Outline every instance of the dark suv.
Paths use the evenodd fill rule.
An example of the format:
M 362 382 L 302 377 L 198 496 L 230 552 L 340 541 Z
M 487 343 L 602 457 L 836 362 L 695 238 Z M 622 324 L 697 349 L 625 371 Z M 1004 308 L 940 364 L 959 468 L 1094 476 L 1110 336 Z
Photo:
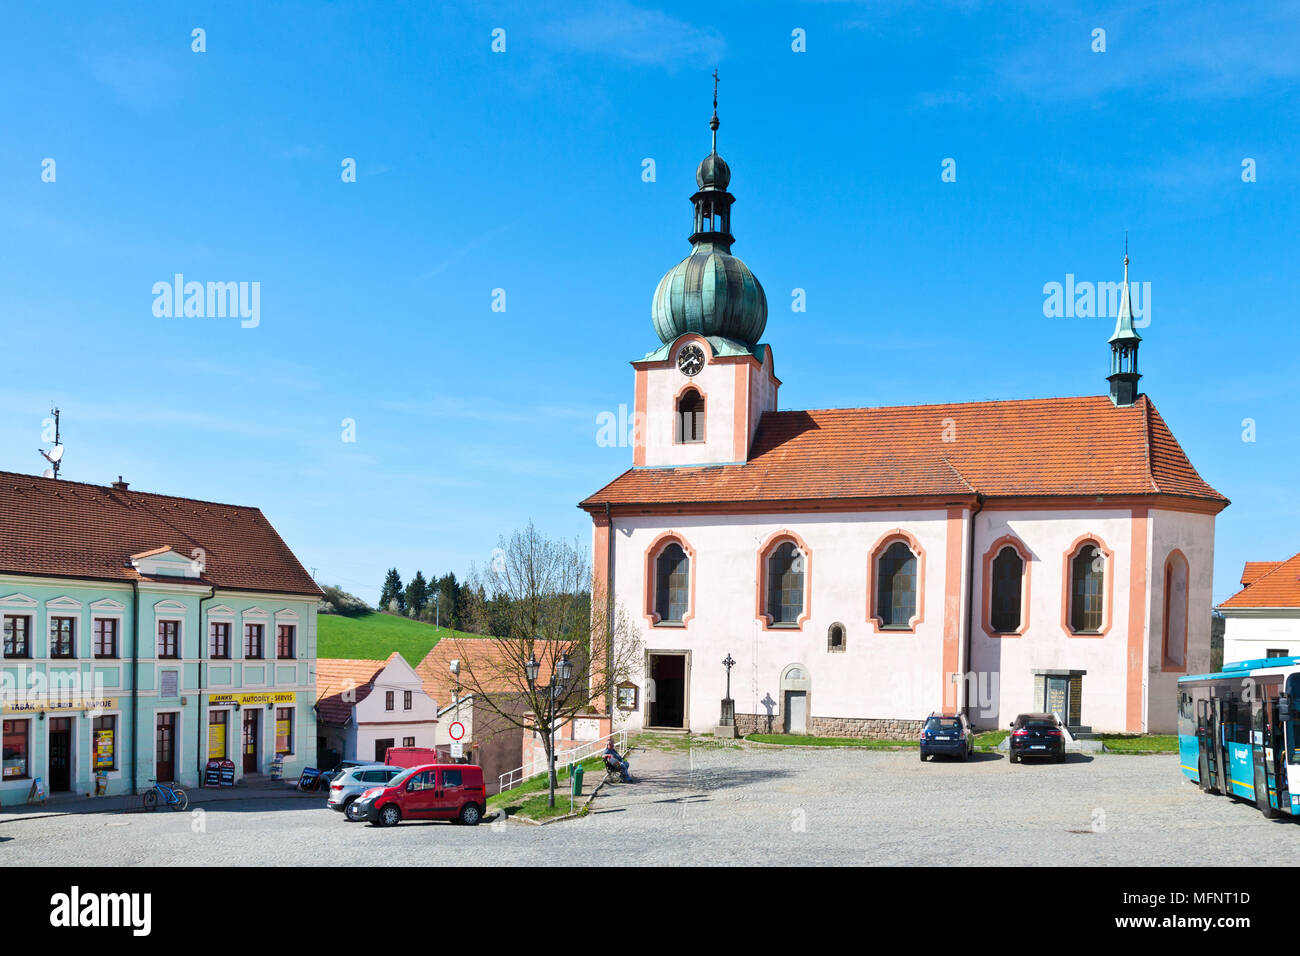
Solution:
M 967 760 L 973 750 L 973 731 L 963 714 L 940 714 L 932 713 L 925 722 L 922 728 L 919 741 L 920 757 L 923 763 L 930 755 L 945 754 Z
M 1009 741 L 1009 761 L 1013 764 L 1027 757 L 1038 758 L 1051 758 L 1060 763 L 1065 759 L 1065 738 L 1058 720 L 1053 714 L 1039 713 L 1019 714 L 1011 726 L 1012 731 Z

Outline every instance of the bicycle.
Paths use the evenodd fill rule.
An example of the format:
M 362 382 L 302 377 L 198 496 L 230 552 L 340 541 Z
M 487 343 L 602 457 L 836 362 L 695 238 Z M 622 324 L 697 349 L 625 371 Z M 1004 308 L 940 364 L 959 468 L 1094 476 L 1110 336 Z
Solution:
M 151 779 L 152 787 L 143 795 L 144 810 L 151 812 L 157 808 L 160 800 L 174 810 L 183 811 L 188 807 L 188 798 L 184 790 L 179 788 L 173 789 Z

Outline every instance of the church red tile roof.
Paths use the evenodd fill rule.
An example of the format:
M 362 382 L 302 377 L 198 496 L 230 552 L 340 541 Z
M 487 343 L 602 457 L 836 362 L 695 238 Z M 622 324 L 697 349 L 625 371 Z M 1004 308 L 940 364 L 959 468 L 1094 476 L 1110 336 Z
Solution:
M 1243 573 L 1244 588 L 1222 603 L 1220 607 L 1229 609 L 1238 608 L 1300 608 L 1300 553 L 1283 562 L 1248 562 Z
M 742 464 L 629 470 L 579 505 L 594 512 L 605 505 L 678 504 L 981 495 L 1013 497 L 1037 496 L 1168 495 L 1206 500 L 1221 509 L 1229 502 L 1200 477 L 1150 400 L 1142 395 L 1133 407 L 1116 407 L 1106 395 L 1081 397 L 870 408 L 771 412 L 764 414 L 748 461 Z
M 218 588 L 319 596 L 321 591 L 259 509 L 0 471 L 0 572 L 105 580 L 146 580 L 130 565 L 130 557 L 170 547 L 185 557 L 201 547 L 207 556 L 202 579 L 194 583 L 215 584 Z

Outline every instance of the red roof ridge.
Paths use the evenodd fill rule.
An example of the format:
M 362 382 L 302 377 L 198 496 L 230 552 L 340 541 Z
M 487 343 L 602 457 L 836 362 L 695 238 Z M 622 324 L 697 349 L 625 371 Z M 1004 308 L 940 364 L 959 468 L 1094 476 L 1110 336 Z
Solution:
M 1144 430 L 1145 451 L 1143 456 L 1146 464 L 1148 478 L 1152 488 L 1156 493 L 1160 493 L 1161 489 L 1155 477 L 1152 465 L 1152 423 L 1151 412 L 1153 405 L 1146 394 L 1141 395 Z
M 843 406 L 816 408 L 783 408 L 777 411 L 763 413 L 768 414 L 801 413 L 810 414 L 833 412 L 887 411 L 897 409 L 956 408 L 997 405 L 1002 406 L 1016 404 L 1020 405 L 1043 404 L 1062 402 L 1092 402 L 1100 404 L 1100 400 L 1110 401 L 1108 396 L 1091 394 L 1089 395 L 1055 396 L 1028 398 L 996 399 L 987 399 L 959 402 L 928 402 L 873 406 Z
M 123 489 L 94 483 L 62 478 L 57 479 L 17 472 L 0 471 L 0 483 L 10 478 L 33 482 L 32 488 L 42 490 L 36 482 L 48 483 L 52 492 L 58 494 L 60 489 L 65 486 L 77 486 L 90 488 L 116 495 L 137 496 L 168 501 L 180 502 L 261 512 L 257 506 L 235 504 L 227 502 L 220 502 L 127 488 Z

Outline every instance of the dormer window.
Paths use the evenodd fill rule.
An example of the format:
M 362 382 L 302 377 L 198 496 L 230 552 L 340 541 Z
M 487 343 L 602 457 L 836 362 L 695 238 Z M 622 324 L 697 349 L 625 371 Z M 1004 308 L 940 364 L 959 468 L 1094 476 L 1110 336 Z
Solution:
M 676 410 L 676 442 L 681 443 L 702 443 L 705 439 L 705 403 L 702 395 L 696 388 L 687 388 L 678 399 Z

